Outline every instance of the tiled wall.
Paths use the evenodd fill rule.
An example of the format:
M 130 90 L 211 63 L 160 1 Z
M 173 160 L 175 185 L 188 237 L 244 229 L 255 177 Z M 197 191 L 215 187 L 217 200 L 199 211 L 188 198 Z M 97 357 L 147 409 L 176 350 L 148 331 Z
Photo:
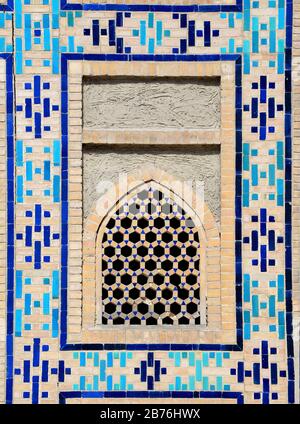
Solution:
M 67 402 L 71 399 L 84 402 L 109 399 L 184 398 L 201 402 L 292 403 L 297 401 L 298 371 L 296 363 L 299 327 L 299 209 L 298 168 L 299 112 L 297 101 L 299 93 L 298 49 L 294 49 L 294 121 L 292 117 L 292 56 L 293 0 L 201 0 L 196 7 L 190 0 L 171 2 L 126 2 L 122 5 L 80 1 L 50 0 L 12 0 L 0 3 L 0 179 L 1 183 L 0 264 L 0 362 L 1 380 L 6 382 L 0 389 L 1 402 L 13 403 Z M 172 62 L 183 69 L 183 75 L 194 74 L 200 64 L 202 74 L 211 75 L 217 65 L 234 80 L 235 112 L 233 135 L 235 146 L 234 188 L 235 206 L 235 271 L 231 275 L 235 288 L 235 309 L 226 320 L 226 312 L 221 308 L 222 322 L 235 338 L 216 342 L 214 338 L 204 343 L 169 342 L 167 335 L 163 343 L 106 343 L 80 340 L 81 310 L 77 303 L 68 302 L 70 290 L 81 291 L 80 267 L 74 253 L 81 244 L 81 235 L 73 231 L 76 225 L 76 214 L 70 215 L 80 188 L 80 166 L 71 166 L 82 154 L 73 148 L 81 130 L 74 122 L 81 118 L 81 105 L 76 104 L 82 76 L 96 74 L 109 61 L 111 74 L 122 75 L 138 64 L 141 74 L 145 63 L 153 64 L 153 72 L 161 76 Z M 300 6 L 294 1 L 294 28 L 295 48 L 299 39 Z M 227 287 L 221 285 L 220 296 L 226 294 Z

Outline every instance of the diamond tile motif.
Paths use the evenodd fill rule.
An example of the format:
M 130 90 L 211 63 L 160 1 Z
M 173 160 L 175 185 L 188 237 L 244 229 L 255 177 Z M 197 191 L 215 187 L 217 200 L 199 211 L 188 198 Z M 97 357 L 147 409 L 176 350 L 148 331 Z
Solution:
M 68 0 L 0 0 L 0 177 L 1 251 L 0 286 L 2 295 L 0 301 L 1 330 L 0 359 L 0 403 L 68 403 L 69 399 L 94 400 L 100 399 L 185 398 L 201 402 L 296 403 L 299 372 L 295 335 L 299 328 L 299 211 L 298 128 L 299 80 L 298 76 L 299 6 L 293 0 L 220 0 L 191 2 L 187 0 L 152 5 L 142 0 L 108 5 Z M 222 205 L 225 221 L 235 218 L 235 244 L 232 253 L 235 275 L 221 268 L 221 275 L 227 278 L 221 289 L 223 295 L 235 296 L 235 319 L 223 304 L 210 305 L 225 325 L 215 331 L 231 331 L 235 339 L 215 344 L 216 332 L 210 333 L 204 343 L 181 343 L 180 338 L 173 340 L 167 332 L 160 344 L 145 339 L 117 343 L 113 332 L 134 324 L 145 330 L 156 325 L 181 329 L 183 324 L 201 328 L 199 305 L 205 300 L 199 297 L 198 276 L 202 258 L 198 251 L 202 245 L 196 227 L 185 210 L 181 210 L 164 192 L 150 189 L 136 193 L 130 200 L 128 207 L 139 206 L 138 211 L 116 210 L 103 234 L 101 258 L 103 283 L 101 300 L 103 328 L 113 324 L 111 343 L 84 339 L 81 332 L 81 296 L 70 298 L 71 291 L 81 286 L 81 264 L 74 259 L 74 252 L 82 249 L 82 239 L 75 229 L 81 225 L 80 213 L 72 215 L 68 212 L 80 203 L 81 175 L 68 165 L 72 161 L 81 162 L 81 151 L 68 149 L 70 139 L 80 141 L 81 94 L 81 68 L 91 75 L 96 62 L 114 64 L 113 74 L 122 76 L 127 65 L 138 64 L 141 73 L 146 62 L 157 66 L 157 76 L 165 76 L 164 63 L 179 63 L 186 76 L 194 75 L 198 65 L 205 64 L 207 75 L 217 65 L 224 75 L 234 72 L 235 90 L 225 92 L 235 106 L 234 131 L 228 130 L 233 118 L 223 120 L 222 129 L 230 139 L 234 132 L 235 164 L 226 178 L 235 182 L 235 205 Z M 221 254 L 228 248 L 221 233 Z M 78 279 L 68 285 L 70 274 Z M 229 292 L 233 281 L 236 291 Z

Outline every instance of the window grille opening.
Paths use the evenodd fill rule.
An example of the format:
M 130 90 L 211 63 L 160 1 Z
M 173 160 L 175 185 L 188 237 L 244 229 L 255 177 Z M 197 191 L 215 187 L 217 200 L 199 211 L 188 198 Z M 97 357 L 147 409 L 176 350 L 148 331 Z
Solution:
M 193 220 L 180 205 L 175 202 L 170 193 L 164 193 L 151 182 L 146 184 L 115 211 L 108 221 L 104 230 L 100 248 L 101 252 L 102 306 L 102 325 L 200 325 L 200 243 L 198 231 Z

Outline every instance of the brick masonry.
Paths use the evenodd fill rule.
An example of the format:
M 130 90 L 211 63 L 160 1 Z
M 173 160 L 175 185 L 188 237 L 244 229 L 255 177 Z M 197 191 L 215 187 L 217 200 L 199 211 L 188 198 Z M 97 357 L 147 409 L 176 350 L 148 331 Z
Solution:
M 127 401 L 164 398 L 172 401 L 183 398 L 192 402 L 298 403 L 299 370 L 298 366 L 299 322 L 299 156 L 299 36 L 300 6 L 291 0 L 198 0 L 197 7 L 189 0 L 150 4 L 140 0 L 133 4 L 127 0 L 122 5 L 59 0 L 12 0 L 0 2 L 0 181 L 0 250 L 0 343 L 1 401 L 9 403 L 108 402 L 116 398 Z M 154 344 L 148 334 L 135 338 L 119 329 L 111 335 L 85 325 L 91 317 L 88 310 L 96 299 L 81 274 L 81 262 L 94 246 L 97 215 L 82 240 L 82 201 L 81 144 L 87 135 L 82 132 L 82 77 L 95 75 L 136 76 L 221 77 L 221 128 L 219 134 L 187 133 L 187 141 L 192 145 L 204 139 L 221 146 L 221 184 L 224 201 L 221 205 L 221 230 L 218 260 L 212 263 L 211 283 L 207 284 L 208 324 L 193 334 L 190 341 L 184 332 L 176 337 L 165 329 Z M 102 143 L 141 142 L 140 134 L 117 131 L 113 134 L 101 133 Z M 145 133 L 146 143 L 170 143 L 170 137 L 181 143 L 182 136 L 175 132 L 171 134 Z M 214 223 L 207 210 L 206 232 L 214 234 Z M 157 169 L 153 178 L 158 182 L 164 176 Z M 95 142 L 99 135 L 89 134 L 89 142 Z M 90 279 L 93 266 L 85 271 Z

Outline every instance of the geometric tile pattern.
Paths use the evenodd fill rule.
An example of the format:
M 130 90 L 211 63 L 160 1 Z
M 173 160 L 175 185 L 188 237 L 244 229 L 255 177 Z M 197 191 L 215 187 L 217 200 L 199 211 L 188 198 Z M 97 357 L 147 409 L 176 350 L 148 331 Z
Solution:
M 123 204 L 119 208 L 110 218 L 106 225 L 102 240 L 102 274 L 103 278 L 102 291 L 102 323 L 118 325 L 123 324 L 137 325 L 178 324 L 200 324 L 200 297 L 199 276 L 200 272 L 199 235 L 193 221 L 179 205 L 172 198 L 172 192 L 165 193 L 148 183 Z
M 295 403 L 295 384 L 292 315 L 291 186 L 291 65 L 293 0 L 237 0 L 237 5 L 227 4 L 226 0 L 207 6 L 142 5 L 139 9 L 125 5 L 109 8 L 102 4 L 70 4 L 56 0 L 17 0 L 0 6 L 0 55 L 6 63 L 8 195 L 6 373 L 6 402 L 66 402 L 68 398 L 143 397 L 196 398 L 225 400 L 234 399 L 239 403 Z M 192 62 L 198 60 L 224 60 L 231 55 L 238 56 L 236 87 L 236 127 L 237 140 L 236 163 L 237 202 L 236 207 L 236 258 L 236 271 L 237 287 L 242 287 L 242 297 L 237 299 L 237 310 L 242 313 L 242 320 L 237 320 L 237 338 L 243 341 L 235 347 L 211 344 L 200 346 L 175 344 L 157 345 L 152 348 L 105 346 L 100 351 L 97 346 L 62 344 L 59 336 L 66 331 L 63 314 L 67 312 L 65 275 L 68 264 L 65 260 L 68 242 L 67 233 L 67 121 L 68 117 L 67 62 L 60 59 L 122 61 L 171 60 Z M 13 78 L 16 100 L 15 120 L 12 117 L 12 82 Z M 12 130 L 15 122 L 15 149 L 12 149 Z M 14 62 L 14 76 L 10 64 L 13 56 Z

